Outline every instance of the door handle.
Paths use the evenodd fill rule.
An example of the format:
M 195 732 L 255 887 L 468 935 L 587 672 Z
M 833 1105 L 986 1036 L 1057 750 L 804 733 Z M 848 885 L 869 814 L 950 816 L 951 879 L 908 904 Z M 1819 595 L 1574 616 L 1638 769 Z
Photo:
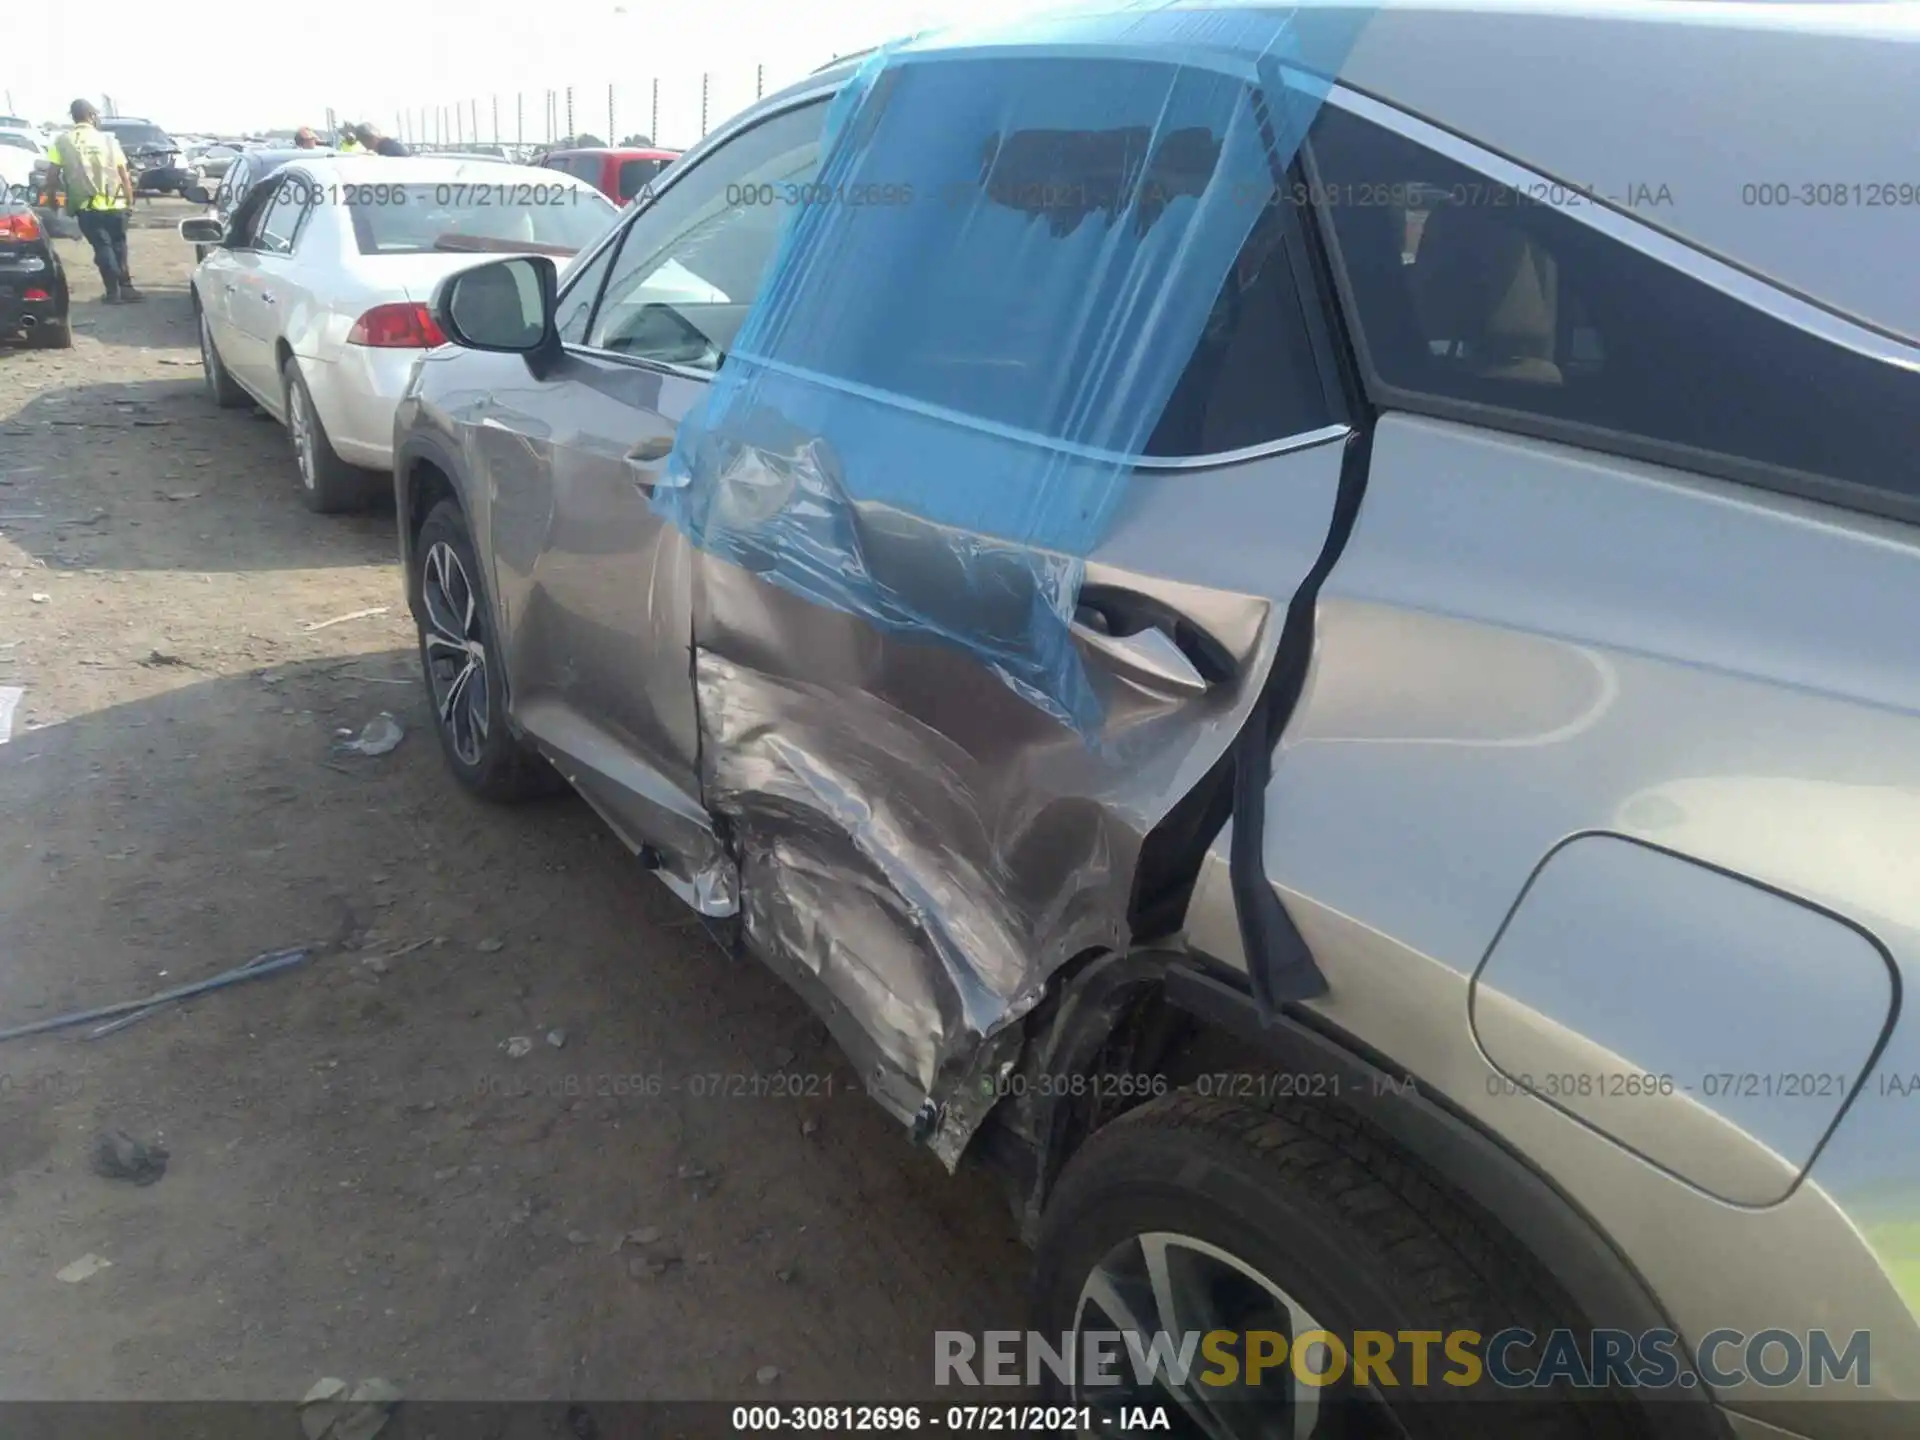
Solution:
M 1151 627 L 1127 636 L 1108 634 L 1077 618 L 1070 627 L 1073 634 L 1092 650 L 1106 658 L 1122 674 L 1152 686 L 1169 689 L 1184 695 L 1203 695 L 1212 687 L 1192 662 L 1164 632 Z
M 651 497 L 659 481 L 657 465 L 671 453 L 675 438 L 670 434 L 663 436 L 649 436 L 635 443 L 625 454 L 635 488 L 644 496 Z
M 1185 695 L 1199 695 L 1232 678 L 1239 668 L 1235 656 L 1210 633 L 1161 599 L 1112 585 L 1091 583 L 1081 586 L 1070 631 L 1088 649 L 1105 658 L 1119 673 L 1147 685 Z

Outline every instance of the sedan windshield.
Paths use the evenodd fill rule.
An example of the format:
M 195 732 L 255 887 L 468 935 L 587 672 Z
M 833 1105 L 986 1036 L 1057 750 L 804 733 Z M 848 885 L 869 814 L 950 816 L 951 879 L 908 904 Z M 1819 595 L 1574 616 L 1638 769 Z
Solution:
M 361 254 L 374 255 L 456 252 L 530 251 L 565 255 L 578 252 L 600 236 L 617 214 L 614 206 L 596 191 L 563 183 L 512 181 L 455 181 L 346 187 L 348 201 L 361 198 L 355 191 L 366 189 L 365 202 L 349 205 L 356 240 Z
M 123 147 L 130 148 L 137 146 L 158 146 L 173 149 L 173 141 L 161 128 L 154 124 L 108 122 L 105 127 L 119 140 Z

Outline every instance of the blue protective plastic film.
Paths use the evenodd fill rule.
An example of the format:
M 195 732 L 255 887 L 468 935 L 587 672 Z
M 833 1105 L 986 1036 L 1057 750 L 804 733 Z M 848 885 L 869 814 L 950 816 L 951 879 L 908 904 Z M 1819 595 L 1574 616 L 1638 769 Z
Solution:
M 1244 244 L 1288 192 L 1287 167 L 1370 10 L 1170 4 L 1155 0 L 925 34 L 873 54 L 829 107 L 817 176 L 792 208 L 756 301 L 703 404 L 684 421 L 654 505 L 704 551 L 754 569 L 774 584 L 892 631 L 963 647 L 1032 702 L 1090 736 L 1101 711 L 1068 630 L 1085 561 L 1100 541 Z

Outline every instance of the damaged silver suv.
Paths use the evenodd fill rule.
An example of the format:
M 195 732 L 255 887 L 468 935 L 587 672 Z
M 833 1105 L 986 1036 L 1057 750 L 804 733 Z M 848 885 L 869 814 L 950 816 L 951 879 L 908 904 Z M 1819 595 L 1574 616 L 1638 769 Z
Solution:
M 1899 6 L 1440 4 L 1378 9 L 1151 3 L 914 38 L 758 103 L 690 152 L 562 275 L 542 256 L 498 259 L 445 281 L 434 314 L 453 343 L 422 358 L 398 417 L 396 484 L 404 568 L 448 765 L 463 786 L 500 801 L 571 783 L 669 888 L 802 991 L 889 1110 L 944 1162 L 1004 1166 L 1037 1255 L 1037 1334 L 1074 1355 L 1118 1334 L 1119 1378 L 1073 1363 L 1041 1377 L 1087 1417 L 1153 1399 L 1192 1434 L 1329 1437 L 1871 1437 L 1915 1434 L 1920 1392 L 1920 1033 L 1901 1017 L 1905 964 L 1920 963 L 1920 183 L 1910 99 L 1920 92 L 1920 32 Z M 1159 1336 L 1174 1363 L 1129 1366 Z

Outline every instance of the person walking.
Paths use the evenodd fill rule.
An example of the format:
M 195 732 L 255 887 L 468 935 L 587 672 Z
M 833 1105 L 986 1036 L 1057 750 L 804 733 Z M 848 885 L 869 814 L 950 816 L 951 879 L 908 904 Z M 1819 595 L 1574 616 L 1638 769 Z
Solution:
M 135 186 L 119 139 L 99 127 L 97 109 L 83 98 L 70 105 L 73 128 L 59 136 L 47 153 L 50 164 L 44 184 L 43 204 L 52 206 L 56 177 L 65 194 L 67 212 L 74 216 L 84 237 L 88 240 L 105 287 L 106 304 L 135 303 L 147 298 L 133 286 L 128 264 L 127 221 Z
M 354 133 L 360 144 L 370 151 L 385 156 L 405 157 L 411 154 L 409 148 L 401 142 L 383 134 L 378 127 L 370 123 L 362 123 L 354 127 Z

